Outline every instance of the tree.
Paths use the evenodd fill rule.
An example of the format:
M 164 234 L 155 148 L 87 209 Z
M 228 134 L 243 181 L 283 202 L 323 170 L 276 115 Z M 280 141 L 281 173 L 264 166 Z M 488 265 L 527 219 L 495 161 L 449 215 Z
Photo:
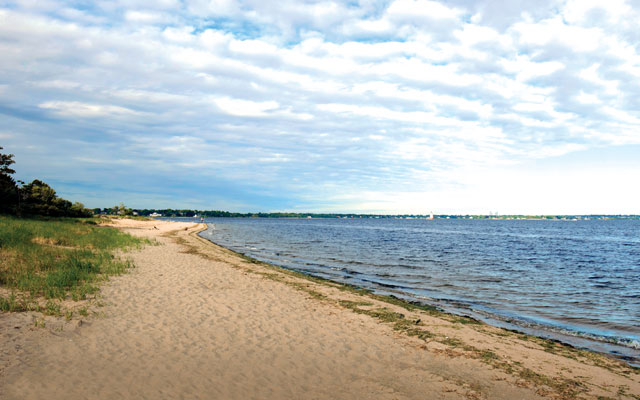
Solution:
M 90 210 L 85 209 L 83 204 L 78 202 L 74 203 L 57 196 L 55 190 L 44 182 L 37 179 L 26 185 L 21 181 L 17 181 L 23 186 L 19 187 L 14 179 L 10 175 L 16 173 L 10 166 L 15 163 L 13 154 L 0 154 L 0 213 L 8 213 L 18 215 L 37 215 L 59 217 L 90 217 L 92 213 Z M 0 146 L 0 150 L 4 149 Z
M 0 174 L 6 174 L 8 175 L 16 173 L 14 172 L 16 171 L 8 167 L 16 162 L 13 159 L 14 155 L 12 154 L 1 154 L 0 152 Z M 0 150 L 4 149 L 0 146 Z
M 15 213 L 17 209 L 18 197 L 18 187 L 15 180 L 10 175 L 15 173 L 15 171 L 9 167 L 16 162 L 13 160 L 14 154 L 4 154 L 0 153 L 0 213 Z M 4 149 L 0 146 L 0 150 Z
M 22 210 L 25 214 L 49 216 L 60 216 L 65 214 L 61 209 L 65 208 L 64 200 L 58 198 L 54 189 L 44 182 L 37 179 L 21 188 Z
M 72 203 L 65 199 L 58 197 L 54 189 L 44 182 L 36 179 L 20 189 L 22 213 L 29 215 L 37 215 L 57 217 L 87 217 L 91 216 L 91 211 L 84 208 L 83 204 L 78 202 Z
M 124 215 L 128 216 L 133 215 L 133 210 L 129 208 L 127 208 L 121 201 L 120 205 L 113 206 L 111 210 L 111 213 L 117 215 Z
M 71 205 L 70 210 L 70 216 L 77 217 L 89 217 L 94 213 L 90 210 L 85 208 L 83 203 L 79 202 L 75 202 Z

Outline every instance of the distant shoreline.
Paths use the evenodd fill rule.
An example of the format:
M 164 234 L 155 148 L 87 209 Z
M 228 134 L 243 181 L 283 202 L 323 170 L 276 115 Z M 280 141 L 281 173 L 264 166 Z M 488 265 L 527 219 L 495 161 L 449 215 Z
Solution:
M 139 216 L 163 218 L 335 218 L 360 218 L 365 219 L 369 218 L 380 219 L 421 219 L 432 220 L 448 219 L 453 220 L 457 219 L 504 220 L 608 220 L 629 219 L 636 220 L 640 219 L 640 214 L 602 214 L 598 213 L 584 214 L 500 214 L 496 212 L 491 212 L 484 214 L 455 214 L 433 213 L 424 214 L 416 213 L 391 214 L 357 213 L 342 212 L 336 213 L 306 212 L 232 212 L 220 210 L 174 209 L 148 209 L 135 208 L 130 209 L 134 216 Z M 114 215 L 114 208 L 92 208 L 94 215 Z
M 187 215 L 177 213 L 171 214 L 166 214 L 157 213 L 161 215 L 139 214 L 141 216 L 146 216 L 154 218 L 183 218 L 187 219 L 208 218 L 279 218 L 302 219 L 407 219 L 430 220 L 543 220 L 547 221 L 608 220 L 640 220 L 640 215 L 633 214 L 627 215 L 602 215 L 596 214 L 574 215 L 544 215 L 540 216 L 520 215 L 448 215 L 446 214 L 430 216 L 424 215 L 388 215 L 366 214 L 321 214 L 305 213 L 297 215 L 289 215 L 286 213 L 249 213 L 245 214 L 237 213 L 229 213 L 230 215 L 207 214 Z

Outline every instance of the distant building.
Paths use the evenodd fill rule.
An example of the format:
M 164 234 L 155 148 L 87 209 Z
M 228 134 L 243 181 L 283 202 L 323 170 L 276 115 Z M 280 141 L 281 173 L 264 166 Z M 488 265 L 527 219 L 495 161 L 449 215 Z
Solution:
M 154 212 L 148 215 L 151 217 L 162 217 L 162 214 L 156 212 Z

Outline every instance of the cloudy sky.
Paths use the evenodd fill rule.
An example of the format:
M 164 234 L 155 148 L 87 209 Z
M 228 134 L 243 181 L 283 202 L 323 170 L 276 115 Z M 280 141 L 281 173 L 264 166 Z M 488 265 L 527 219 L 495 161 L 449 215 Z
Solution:
M 380 213 L 640 213 L 640 0 L 502 1 L 361 0 L 347 1 L 108 0 L 98 1 L 27 0 L 12 2 L 0 1 L 0 147 L 16 156 L 17 179 L 44 179 L 64 197 L 92 207 L 107 207 L 122 201 L 130 207 L 222 209 L 234 211 L 334 211 Z

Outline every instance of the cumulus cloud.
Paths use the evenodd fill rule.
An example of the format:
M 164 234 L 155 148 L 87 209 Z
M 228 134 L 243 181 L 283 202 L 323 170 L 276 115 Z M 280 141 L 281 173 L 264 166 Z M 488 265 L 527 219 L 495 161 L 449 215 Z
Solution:
M 25 175 L 52 179 L 90 203 L 105 198 L 81 191 L 99 180 L 116 201 L 131 199 L 139 206 L 181 204 L 208 208 L 354 210 L 378 212 L 448 210 L 447 195 L 468 199 L 483 188 L 464 178 L 468 171 L 486 170 L 498 179 L 497 171 L 586 150 L 640 144 L 640 59 L 637 30 L 632 21 L 640 19 L 640 5 L 629 1 L 615 0 L 603 8 L 598 1 L 515 1 L 502 4 L 461 0 L 287 1 L 279 2 L 208 0 L 145 2 L 103 1 L 88 7 L 84 2 L 22 1 L 0 8 L 0 116 L 4 128 L 3 146 L 15 153 Z M 536 203 L 523 198 L 523 212 L 535 211 Z M 135 175 L 136 191 L 131 190 L 131 175 Z M 462 202 L 454 210 L 465 211 Z M 576 203 L 577 195 L 565 200 Z

